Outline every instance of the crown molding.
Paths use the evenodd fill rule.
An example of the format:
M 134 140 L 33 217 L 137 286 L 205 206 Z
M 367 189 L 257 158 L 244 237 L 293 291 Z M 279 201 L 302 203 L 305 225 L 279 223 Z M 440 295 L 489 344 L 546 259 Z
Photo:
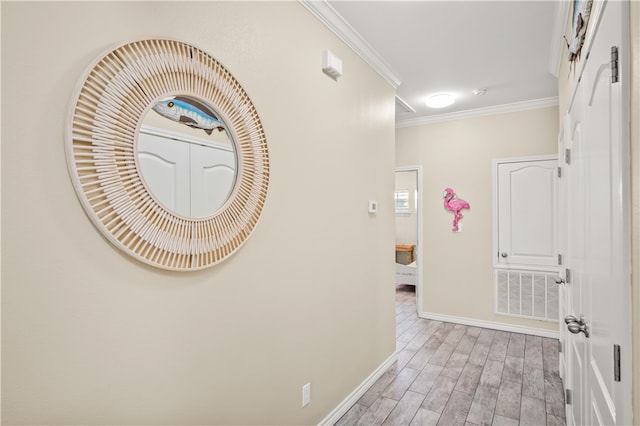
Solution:
M 309 11 L 346 44 L 391 85 L 396 90 L 401 82 L 384 60 L 336 10 L 325 0 L 299 0 L 299 3 Z
M 566 43 L 564 38 L 568 15 L 571 2 L 566 0 L 556 0 L 555 5 L 555 14 L 553 30 L 551 36 L 551 45 L 548 70 L 554 77 L 558 77 L 560 68 L 562 53 Z
M 415 113 L 416 111 L 412 106 L 403 99 L 396 94 L 395 99 L 397 104 L 399 104 L 404 108 L 405 108 L 407 112 Z
M 400 119 L 396 121 L 396 128 L 410 127 L 441 122 L 451 121 L 477 117 L 507 113 L 555 106 L 559 104 L 558 97 L 550 97 L 535 100 L 519 102 L 469 110 L 429 116 L 406 119 L 404 120 Z

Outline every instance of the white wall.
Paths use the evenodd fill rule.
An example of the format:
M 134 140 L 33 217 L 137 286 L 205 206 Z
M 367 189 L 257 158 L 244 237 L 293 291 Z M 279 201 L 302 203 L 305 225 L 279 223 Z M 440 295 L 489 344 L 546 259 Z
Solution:
M 395 351 L 393 278 L 394 210 L 390 201 L 394 185 L 394 90 L 297 2 L 2 2 L 2 424 L 316 424 Z M 194 273 L 170 273 L 143 265 L 112 247 L 91 224 L 73 191 L 65 163 L 63 131 L 74 86 L 88 64 L 114 44 L 149 36 L 163 36 L 187 41 L 207 51 L 229 69 L 252 98 L 267 134 L 271 169 L 269 193 L 261 220 L 247 243 L 232 258 L 211 269 Z M 321 73 L 321 54 L 327 48 L 343 59 L 345 75 L 337 82 Z M 311 405 L 301 409 L 301 386 L 311 381 Z M 367 199 L 380 201 L 378 215 L 367 214 Z
M 396 166 L 421 164 L 423 168 L 423 236 L 422 264 L 423 268 L 423 304 L 425 312 L 456 317 L 557 331 L 558 324 L 494 314 L 493 248 L 492 243 L 493 212 L 492 159 L 551 154 L 557 152 L 557 107 L 545 108 L 396 129 Z M 452 233 L 453 214 L 444 209 L 442 193 L 447 186 L 454 189 L 459 197 L 470 203 L 471 209 L 463 211 L 464 218 L 460 221 L 462 232 Z

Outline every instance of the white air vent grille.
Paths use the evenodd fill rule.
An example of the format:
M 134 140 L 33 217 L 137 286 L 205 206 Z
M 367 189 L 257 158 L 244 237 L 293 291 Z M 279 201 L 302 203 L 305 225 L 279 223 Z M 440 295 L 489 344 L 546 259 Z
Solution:
M 515 270 L 495 270 L 496 296 L 496 313 L 553 321 L 558 321 L 559 309 L 558 286 L 555 282 L 556 273 L 535 271 Z

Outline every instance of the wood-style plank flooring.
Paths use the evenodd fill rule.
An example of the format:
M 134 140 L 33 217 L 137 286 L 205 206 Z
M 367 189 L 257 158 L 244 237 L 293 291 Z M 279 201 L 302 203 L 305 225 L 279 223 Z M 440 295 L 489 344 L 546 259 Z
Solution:
M 414 426 L 445 425 L 566 425 L 563 387 L 558 372 L 558 341 L 553 339 L 461 325 L 417 318 L 415 310 L 414 286 L 398 286 L 396 290 L 396 330 L 398 359 L 335 425 L 339 426 L 410 425 Z

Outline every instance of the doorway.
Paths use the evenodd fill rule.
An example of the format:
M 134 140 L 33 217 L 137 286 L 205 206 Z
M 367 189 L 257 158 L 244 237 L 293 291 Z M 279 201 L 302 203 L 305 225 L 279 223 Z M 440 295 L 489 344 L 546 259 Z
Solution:
M 396 289 L 400 286 L 410 290 L 412 286 L 415 293 L 415 312 L 419 317 L 422 312 L 422 262 L 421 253 L 422 227 L 421 202 L 422 196 L 421 192 L 422 172 L 421 166 L 406 166 L 395 168 L 395 212 L 396 234 Z

